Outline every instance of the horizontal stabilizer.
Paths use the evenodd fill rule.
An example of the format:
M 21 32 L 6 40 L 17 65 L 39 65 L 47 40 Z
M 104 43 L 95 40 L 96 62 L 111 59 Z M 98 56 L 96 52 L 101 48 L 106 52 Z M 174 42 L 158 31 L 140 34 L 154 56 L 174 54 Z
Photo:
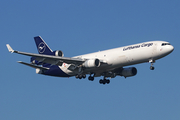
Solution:
M 38 68 L 44 70 L 48 70 L 50 68 L 38 66 L 33 64 L 31 64 L 20 61 L 17 62 L 28 66 L 29 66 L 33 68 Z

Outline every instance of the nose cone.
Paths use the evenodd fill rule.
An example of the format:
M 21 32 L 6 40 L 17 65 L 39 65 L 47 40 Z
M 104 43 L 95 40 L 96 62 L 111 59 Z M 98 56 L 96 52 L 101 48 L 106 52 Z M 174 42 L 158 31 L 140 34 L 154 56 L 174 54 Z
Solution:
M 168 48 L 169 53 L 171 53 L 174 49 L 175 48 L 171 45 L 169 45 Z
M 166 45 L 164 50 L 165 54 L 167 54 L 167 55 L 171 53 L 174 49 L 175 48 L 171 45 L 167 45 L 167 47 Z
M 158 50 L 157 48 L 158 52 L 157 53 L 158 59 L 164 57 L 168 55 L 172 52 L 173 52 L 174 48 L 170 43 L 164 43 L 166 42 L 162 43 L 160 47 L 159 48 L 161 49 Z

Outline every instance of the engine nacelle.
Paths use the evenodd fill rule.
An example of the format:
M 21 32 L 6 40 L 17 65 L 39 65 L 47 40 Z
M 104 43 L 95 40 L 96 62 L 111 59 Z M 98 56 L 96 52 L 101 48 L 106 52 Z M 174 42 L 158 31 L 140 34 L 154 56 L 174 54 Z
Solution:
M 86 60 L 83 64 L 84 67 L 88 68 L 99 67 L 100 65 L 100 60 L 98 59 L 89 59 L 91 60 Z
M 127 68 L 123 68 L 121 72 L 120 71 L 120 76 L 128 77 L 135 76 L 137 73 L 137 69 L 134 67 L 131 67 Z
M 63 57 L 64 55 L 62 51 L 60 50 L 56 50 L 55 52 L 54 50 L 54 55 L 57 56 Z

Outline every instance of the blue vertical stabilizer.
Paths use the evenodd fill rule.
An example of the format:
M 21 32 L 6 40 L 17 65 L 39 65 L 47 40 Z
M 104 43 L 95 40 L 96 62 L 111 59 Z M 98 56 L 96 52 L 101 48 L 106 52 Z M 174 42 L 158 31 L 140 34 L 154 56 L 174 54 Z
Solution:
M 39 54 L 52 55 L 53 55 L 53 52 L 45 42 L 40 36 L 36 36 L 38 37 L 34 37 L 35 42 L 37 47 L 37 49 L 39 53 Z
M 53 51 L 52 51 L 42 38 L 39 36 L 35 37 L 34 38 L 35 42 L 37 47 L 37 49 L 40 55 L 41 54 L 50 55 L 54 55 Z M 52 65 L 50 64 L 49 64 L 37 61 L 37 60 L 34 59 L 37 57 L 31 57 L 31 62 L 32 62 L 37 65 L 42 65 L 44 67 L 49 67 Z

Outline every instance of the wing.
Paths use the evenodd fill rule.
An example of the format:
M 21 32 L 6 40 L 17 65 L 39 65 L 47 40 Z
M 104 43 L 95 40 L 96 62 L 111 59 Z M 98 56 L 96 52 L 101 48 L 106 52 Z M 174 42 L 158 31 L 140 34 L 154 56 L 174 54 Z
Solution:
M 85 59 L 76 58 L 62 57 L 49 55 L 39 54 L 30 53 L 18 51 L 12 49 L 12 47 L 8 44 L 6 44 L 7 48 L 8 48 L 9 52 L 14 53 L 22 54 L 23 55 L 35 57 L 35 61 L 36 60 L 40 62 L 47 63 L 55 65 L 59 65 L 61 66 L 63 62 L 68 64 L 83 65 L 81 64 L 85 62 Z

